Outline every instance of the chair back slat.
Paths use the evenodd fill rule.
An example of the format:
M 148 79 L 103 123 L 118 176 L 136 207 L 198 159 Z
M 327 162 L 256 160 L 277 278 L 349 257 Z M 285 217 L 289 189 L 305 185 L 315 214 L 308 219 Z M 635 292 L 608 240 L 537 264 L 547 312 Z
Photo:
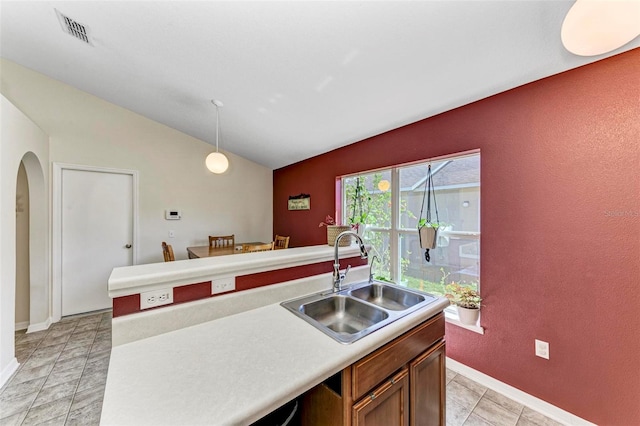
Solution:
M 174 253 L 171 245 L 167 244 L 166 242 L 162 242 L 162 246 L 164 259 L 165 262 L 174 261 L 175 261 Z
M 290 236 L 281 236 L 277 235 L 275 236 L 274 245 L 274 249 L 284 249 L 288 248 Z
M 235 245 L 235 235 L 229 235 L 227 236 L 209 236 L 209 246 L 213 248 L 233 248 Z

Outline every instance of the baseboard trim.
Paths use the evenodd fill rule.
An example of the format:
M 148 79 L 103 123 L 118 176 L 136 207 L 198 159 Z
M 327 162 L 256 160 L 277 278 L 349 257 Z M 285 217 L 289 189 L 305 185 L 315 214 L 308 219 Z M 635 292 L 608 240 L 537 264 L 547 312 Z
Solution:
M 446 359 L 446 365 L 450 370 L 463 375 L 486 387 L 502 394 L 510 398 L 515 401 L 528 407 L 556 421 L 566 425 L 592 426 L 596 425 L 562 409 L 500 381 L 472 368 L 452 359 L 448 357 Z
M 28 328 L 29 324 L 29 321 L 23 321 L 25 322 L 16 323 L 15 326 L 15 331 L 20 331 Z
M 49 327 L 52 323 L 52 319 L 50 316 L 47 320 L 41 323 L 33 324 L 29 325 L 26 332 L 27 334 L 30 333 L 45 330 L 49 328 Z
M 19 363 L 17 362 L 17 358 L 14 357 L 9 363 L 2 371 L 0 374 L 0 388 L 9 380 L 18 368 L 19 367 Z

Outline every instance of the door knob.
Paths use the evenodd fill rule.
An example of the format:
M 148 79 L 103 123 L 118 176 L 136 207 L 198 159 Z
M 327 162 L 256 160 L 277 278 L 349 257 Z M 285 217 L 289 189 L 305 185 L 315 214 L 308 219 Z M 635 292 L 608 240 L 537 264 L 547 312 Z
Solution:
M 129 249 L 133 246 L 130 244 L 126 244 L 125 248 L 126 247 L 128 249 Z

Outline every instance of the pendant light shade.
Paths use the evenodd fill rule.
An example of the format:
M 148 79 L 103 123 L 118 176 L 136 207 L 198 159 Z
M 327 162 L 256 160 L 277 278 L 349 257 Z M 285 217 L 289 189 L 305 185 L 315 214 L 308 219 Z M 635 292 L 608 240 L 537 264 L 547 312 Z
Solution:
M 216 108 L 216 151 L 209 154 L 206 158 L 205 163 L 207 168 L 212 172 L 216 174 L 221 174 L 225 172 L 228 168 L 229 164 L 228 158 L 222 153 L 220 153 L 218 149 L 220 128 L 219 123 L 219 108 L 223 106 L 222 102 L 216 100 L 212 100 L 212 102 Z
M 219 152 L 211 152 L 206 158 L 206 165 L 209 170 L 214 173 L 219 174 L 224 173 L 228 169 L 229 163 L 227 157 L 223 154 Z
M 640 0 L 617 1 L 609 0 L 576 0 L 566 16 L 562 25 L 561 36 L 563 44 L 568 51 L 581 56 L 594 56 L 604 54 L 621 47 L 640 35 Z

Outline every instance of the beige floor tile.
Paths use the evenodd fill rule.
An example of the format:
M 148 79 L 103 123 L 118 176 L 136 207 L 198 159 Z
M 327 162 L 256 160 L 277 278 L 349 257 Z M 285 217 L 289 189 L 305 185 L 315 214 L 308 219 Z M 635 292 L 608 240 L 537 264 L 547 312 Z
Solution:
M 79 383 L 79 379 L 77 379 L 57 385 L 43 388 L 37 396 L 33 404 L 34 407 L 52 402 L 63 398 L 72 397 L 76 391 Z
M 16 398 L 23 395 L 32 394 L 35 392 L 39 392 L 47 377 L 38 378 L 19 383 L 14 384 L 10 383 L 5 386 L 0 394 L 0 402 Z
M 44 389 L 53 386 L 54 386 L 74 380 L 76 380 L 80 378 L 84 369 L 84 365 L 79 367 L 77 367 L 56 372 L 52 372 L 47 379 L 44 385 Z
M 446 388 L 447 396 L 447 402 L 451 400 L 462 406 L 466 408 L 473 409 L 480 399 L 481 399 L 482 395 L 458 383 L 454 380 L 449 383 Z
M 520 415 L 522 411 L 524 406 L 521 404 L 493 390 L 488 389 L 484 396 L 485 397 L 514 413 Z
M 18 426 L 22 425 L 23 421 L 27 414 L 27 410 L 20 412 L 9 416 L 0 418 L 0 425 L 5 426 Z
M 38 366 L 32 368 L 28 368 L 29 360 L 28 360 L 23 367 L 19 369 L 15 376 L 11 380 L 10 384 L 15 384 L 20 383 L 42 377 L 47 377 L 52 369 L 53 367 L 53 363 L 46 364 Z
M 67 415 L 72 399 L 70 396 L 65 398 L 56 400 L 30 409 L 25 419 L 25 424 L 38 424 L 63 416 Z
M 521 415 L 521 419 L 528 421 L 533 424 L 540 426 L 557 426 L 561 425 L 561 424 L 527 407 L 524 407 Z
M 446 413 L 446 422 L 447 426 L 462 426 L 472 411 L 472 407 L 463 406 L 459 404 L 452 399 L 451 400 L 447 394 Z
M 32 403 L 35 399 L 38 393 L 39 392 L 33 392 L 33 393 L 16 397 L 11 399 L 5 400 L 0 400 L 0 417 L 3 418 L 7 417 L 12 416 L 17 413 L 20 413 L 28 410 Z
M 468 378 L 458 373 L 453 380 L 454 381 L 472 390 L 473 391 L 482 395 L 487 391 L 487 388 Z
M 71 411 L 64 426 L 97 426 L 100 424 L 100 420 L 102 407 L 102 400 Z
M 471 413 L 463 425 L 466 426 L 494 426 L 494 423 L 492 423 L 473 413 Z
M 452 380 L 454 379 L 457 373 L 449 369 L 446 369 L 446 382 L 447 384 Z
M 65 347 L 65 349 L 61 353 L 57 361 L 73 358 L 79 356 L 86 356 L 89 352 L 91 346 L 80 346 L 76 347 L 70 348 Z
M 478 416 L 496 426 L 515 426 L 518 420 L 519 415 L 510 411 L 487 398 L 483 397 L 474 408 L 472 413 Z

